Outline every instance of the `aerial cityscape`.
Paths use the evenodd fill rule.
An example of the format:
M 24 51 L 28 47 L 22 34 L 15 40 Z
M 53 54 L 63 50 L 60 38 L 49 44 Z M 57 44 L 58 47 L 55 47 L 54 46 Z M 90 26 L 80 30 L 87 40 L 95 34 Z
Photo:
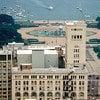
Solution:
M 98 0 L 27 0 L 29 1 L 21 0 L 0 0 L 0 100 L 100 100 L 100 1 Z

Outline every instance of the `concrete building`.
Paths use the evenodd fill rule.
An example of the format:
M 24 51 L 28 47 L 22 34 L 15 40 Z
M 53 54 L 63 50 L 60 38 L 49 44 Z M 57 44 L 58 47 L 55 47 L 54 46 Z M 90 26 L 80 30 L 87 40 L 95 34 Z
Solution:
M 49 67 L 58 68 L 58 54 L 57 50 L 46 50 L 44 51 L 45 59 L 44 57 L 45 63 L 45 68 L 51 68 Z
M 35 68 L 32 70 L 25 70 L 21 71 L 16 69 L 12 71 L 12 100 L 24 100 L 28 99 L 43 100 L 67 100 L 69 97 L 72 100 L 87 100 L 87 72 L 85 70 L 77 69 L 73 73 L 72 69 L 68 69 L 48 68 Z
M 17 62 L 18 66 L 22 65 L 23 64 L 32 64 L 32 50 L 17 50 Z
M 13 43 L 8 43 L 7 48 L 13 50 L 14 49 L 15 50 L 23 47 L 24 45 L 24 43 L 20 43 L 12 42 Z
M 36 50 L 32 50 L 32 68 L 44 68 L 44 61 L 45 63 L 44 58 L 44 50 L 40 50 L 38 49 Z
M 92 74 L 88 76 L 88 99 L 91 100 L 99 100 L 100 98 L 100 73 L 99 75 L 93 74 Z
M 0 100 L 11 100 L 11 96 L 12 98 L 11 94 L 12 96 L 11 91 L 12 91 L 11 86 L 12 86 L 11 83 L 11 75 L 12 61 L 12 52 L 11 52 L 7 50 L 6 51 L 2 50 L 0 52 Z
M 54 67 L 58 67 L 58 51 L 54 49 L 56 48 L 51 49 L 53 48 L 32 48 L 30 49 L 26 48 L 28 49 L 18 50 L 17 51 L 17 63 L 20 68 L 20 65 L 25 65 L 26 63 L 26 66 L 30 64 L 32 67 L 33 68 L 47 68 Z
M 65 25 L 66 35 L 66 62 L 67 60 L 66 64 L 67 63 L 66 67 L 69 66 L 71 66 L 78 67 L 78 66 L 86 64 L 86 25 L 84 21 L 68 21 L 68 23 L 67 21 Z

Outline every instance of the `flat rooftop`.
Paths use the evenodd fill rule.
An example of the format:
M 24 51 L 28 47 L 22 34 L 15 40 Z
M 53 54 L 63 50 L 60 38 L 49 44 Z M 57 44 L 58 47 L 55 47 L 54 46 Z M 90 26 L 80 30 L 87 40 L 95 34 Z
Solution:
M 79 25 L 80 26 L 86 25 L 84 20 L 78 21 L 76 20 L 72 20 L 74 21 L 65 21 L 65 24 L 69 26 L 75 25 Z
M 11 56 L 12 52 L 11 51 L 5 50 L 0 50 L 0 55 L 6 55 L 10 54 Z
M 57 50 L 44 50 L 44 54 L 58 54 Z
M 29 70 L 25 70 L 21 71 L 17 69 L 19 68 L 13 68 L 12 71 L 13 74 L 31 74 L 29 73 L 34 74 L 66 74 L 67 72 L 67 74 L 73 71 L 73 73 L 78 74 L 88 74 L 88 73 L 87 69 L 77 68 L 65 68 L 67 69 L 63 68 L 59 69 L 61 68 L 36 68 Z
M 32 54 L 32 50 L 17 50 L 17 54 Z

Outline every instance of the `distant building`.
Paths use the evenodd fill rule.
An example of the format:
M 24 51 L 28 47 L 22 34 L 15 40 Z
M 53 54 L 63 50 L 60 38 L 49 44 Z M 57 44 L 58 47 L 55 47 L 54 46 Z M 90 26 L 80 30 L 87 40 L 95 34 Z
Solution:
M 66 65 L 67 63 L 66 67 L 69 66 L 79 67 L 81 65 L 85 65 L 86 63 L 86 25 L 84 21 L 68 21 L 68 23 L 67 21 L 65 25 L 66 35 Z
M 100 100 L 100 75 L 92 74 L 88 76 L 88 96 L 89 100 Z
M 24 46 L 24 43 L 20 43 L 12 42 L 13 43 L 8 43 L 7 48 L 11 50 L 15 50 L 20 49 Z
M 12 80 L 11 81 L 12 77 L 11 79 L 12 74 L 11 76 L 12 62 L 12 52 L 7 50 L 6 51 L 2 50 L 0 52 L 0 100 L 11 100 L 12 95 L 11 97 L 12 93 L 11 95 L 12 88 L 11 87 L 12 85 L 11 86 Z

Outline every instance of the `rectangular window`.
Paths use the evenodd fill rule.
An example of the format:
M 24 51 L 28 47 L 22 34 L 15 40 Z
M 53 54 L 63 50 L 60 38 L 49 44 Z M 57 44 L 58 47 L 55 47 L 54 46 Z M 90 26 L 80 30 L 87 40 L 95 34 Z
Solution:
M 83 31 L 83 29 L 81 28 L 75 28 L 71 29 L 71 31 Z
M 48 79 L 53 79 L 53 76 L 52 75 L 48 75 L 47 78 Z
M 81 75 L 80 77 L 79 75 L 79 79 L 84 79 L 85 77 Z
M 74 49 L 74 54 L 75 52 L 79 52 L 79 51 L 78 47 L 77 49 Z
M 27 81 L 23 81 L 23 85 L 29 85 L 29 82 Z
M 31 85 L 37 85 L 37 81 L 31 81 Z
M 31 86 L 31 90 L 34 90 L 33 86 L 32 88 Z
M 79 60 L 74 60 L 73 62 L 74 64 L 78 64 L 79 62 Z
M 39 78 L 40 79 L 44 79 L 46 77 L 44 75 L 40 75 Z
M 79 54 L 74 54 L 74 58 L 80 59 L 79 58 Z
M 24 79 L 29 79 L 29 76 L 28 75 L 24 75 L 23 78 Z
M 55 79 L 59 79 L 59 76 L 57 75 L 56 74 Z
M 31 79 L 37 79 L 37 75 L 33 75 L 32 74 Z
M 81 85 L 81 81 L 79 81 L 79 85 Z
M 80 39 L 82 39 L 82 35 L 80 35 Z
M 81 40 L 82 39 L 82 35 L 72 35 L 71 38 L 73 40 Z

